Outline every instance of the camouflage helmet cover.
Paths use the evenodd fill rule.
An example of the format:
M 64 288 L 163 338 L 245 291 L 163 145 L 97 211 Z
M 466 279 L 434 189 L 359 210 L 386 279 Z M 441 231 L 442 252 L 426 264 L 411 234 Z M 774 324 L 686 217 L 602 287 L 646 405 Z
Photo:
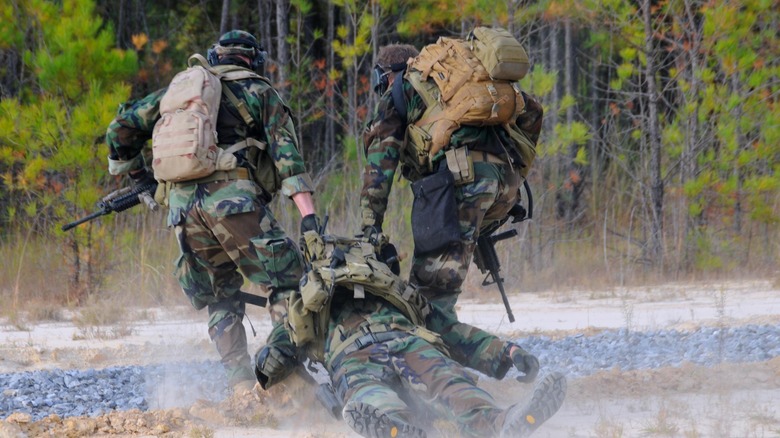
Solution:
M 220 57 L 225 56 L 243 56 L 250 59 L 251 67 L 255 68 L 264 62 L 266 53 L 258 43 L 256 39 L 251 33 L 241 30 L 231 30 L 220 37 L 217 43 L 210 48 L 207 55 L 208 60 L 211 65 L 219 64 Z

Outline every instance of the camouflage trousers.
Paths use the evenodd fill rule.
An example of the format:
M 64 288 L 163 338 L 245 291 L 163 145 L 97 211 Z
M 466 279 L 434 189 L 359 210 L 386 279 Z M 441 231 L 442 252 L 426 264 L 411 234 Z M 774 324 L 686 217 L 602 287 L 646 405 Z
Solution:
M 422 293 L 436 309 L 428 321 L 428 328 L 440 334 L 454 359 L 465 366 L 478 370 L 492 377 L 502 378 L 511 363 L 505 353 L 508 345 L 496 337 L 478 328 L 458 321 L 455 306 L 473 256 L 480 231 L 485 229 L 506 217 L 508 211 L 518 200 L 518 191 L 523 179 L 507 165 L 484 162 L 474 162 L 475 181 L 456 187 L 456 198 L 460 228 L 461 240 L 439 252 L 417 255 L 413 258 L 409 281 L 419 286 Z
M 429 422 L 431 418 L 420 418 L 420 413 L 435 408 L 435 416 L 443 418 L 456 424 L 462 436 L 474 437 L 495 436 L 500 429 L 504 415 L 487 392 L 477 387 L 472 377 L 459 365 L 422 338 L 408 334 L 400 334 L 398 338 L 370 345 L 347 355 L 333 364 L 332 379 L 345 404 L 359 402 L 375 408 L 393 420 L 416 425 Z
M 195 309 L 209 308 L 209 333 L 219 352 L 231 383 L 255 379 L 247 350 L 246 333 L 242 322 L 245 304 L 234 298 L 246 279 L 270 290 L 271 314 L 273 323 L 278 326 L 286 312 L 286 298 L 293 289 L 297 288 L 302 272 L 301 258 L 294 243 L 286 234 L 264 203 L 256 197 L 245 196 L 245 192 L 234 189 L 236 182 L 216 182 L 200 185 L 191 193 L 185 193 L 191 200 L 178 219 L 173 223 L 180 251 L 176 264 L 175 274 L 185 294 Z

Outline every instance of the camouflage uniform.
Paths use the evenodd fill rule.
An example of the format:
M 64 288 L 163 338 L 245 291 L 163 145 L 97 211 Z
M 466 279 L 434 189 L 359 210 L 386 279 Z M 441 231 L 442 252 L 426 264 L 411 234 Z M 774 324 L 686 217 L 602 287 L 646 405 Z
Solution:
M 433 309 L 385 265 L 376 259 L 379 248 L 375 247 L 373 255 L 366 245 L 334 246 L 330 249 L 309 232 L 305 237 L 304 253 L 311 269 L 302 284 L 300 302 L 297 295 L 292 298 L 290 322 L 309 314 L 315 327 L 315 339 L 306 338 L 301 348 L 311 359 L 323 362 L 335 388 L 336 401 L 327 396 L 324 403 L 332 412 L 338 402 L 344 404 L 341 413 L 346 423 L 361 435 L 372 438 L 400 436 L 422 438 L 435 420 L 448 420 L 457 427 L 460 436 L 469 437 L 500 436 L 526 437 L 560 408 L 565 396 L 566 382 L 563 374 L 551 374 L 536 385 L 531 399 L 526 404 L 516 404 L 506 410 L 499 409 L 489 394 L 477 387 L 474 378 L 444 352 L 439 335 L 422 326 L 426 314 Z M 300 336 L 309 325 L 296 323 L 289 326 L 291 333 Z M 327 290 L 324 303 L 317 300 Z M 328 290 L 328 272 L 332 279 Z
M 418 335 L 413 324 L 394 307 L 370 295 L 361 300 L 339 299 L 338 294 L 331 306 L 331 317 L 326 346 L 326 362 L 336 390 L 344 402 L 343 415 L 348 424 L 364 436 L 393 436 L 392 427 L 398 428 L 398 436 L 424 436 L 420 424 L 427 421 L 419 416 L 421 406 L 429 409 L 434 400 L 436 413 L 456 424 L 462 436 L 494 436 L 500 431 L 504 418 L 504 411 L 496 406 L 492 397 L 477 386 L 472 377 L 458 364 L 449 358 L 428 341 L 428 336 Z M 334 350 L 356 333 L 366 333 L 359 348 L 333 355 Z M 386 327 L 384 331 L 376 327 Z
M 475 181 L 455 187 L 461 241 L 441 251 L 413 256 L 409 281 L 420 287 L 422 292 L 439 311 L 428 322 L 430 329 L 441 334 L 454 359 L 462 364 L 496 378 L 502 378 L 513 363 L 507 353 L 511 344 L 470 325 L 458 322 L 454 307 L 473 255 L 479 233 L 503 218 L 516 202 L 522 179 L 517 169 L 505 164 L 486 161 L 489 154 L 507 161 L 507 154 L 513 151 L 510 137 L 501 126 L 476 127 L 464 126 L 453 132 L 449 147 L 468 147 L 474 160 Z M 364 131 L 364 144 L 367 163 L 364 170 L 361 204 L 363 226 L 381 226 L 387 207 L 388 197 L 399 161 L 406 127 L 421 117 L 426 108 L 422 99 L 405 79 L 402 84 L 407 104 L 407 121 L 403 120 L 393 105 L 392 90 L 385 92 L 378 102 L 374 116 Z M 445 165 L 442 151 L 434 157 L 434 165 Z
M 169 208 L 167 223 L 174 228 L 180 251 L 175 267 L 175 274 L 184 292 L 196 309 L 209 308 L 208 331 L 220 354 L 231 384 L 256 380 L 247 350 L 246 332 L 242 323 L 245 304 L 235 298 L 245 278 L 270 290 L 271 315 L 275 326 L 268 343 L 289 343 L 286 332 L 279 327 L 286 312 L 286 297 L 297 285 L 302 273 L 301 260 L 295 244 L 285 233 L 266 205 L 269 195 L 250 178 L 199 183 L 189 182 L 171 184 L 167 200 Z M 239 112 L 228 99 L 221 99 L 216 131 L 222 148 L 249 137 L 268 143 L 268 156 L 261 154 L 259 159 L 272 159 L 282 180 L 281 194 L 289 197 L 302 192 L 313 192 L 313 186 L 298 150 L 296 136 L 289 111 L 278 94 L 266 82 L 252 78 L 227 82 L 228 87 L 246 106 L 256 125 L 250 128 L 243 120 Z M 160 116 L 160 102 L 165 92 L 165 88 L 129 105 L 111 122 L 107 132 L 109 151 L 109 168 L 112 174 L 122 174 L 145 167 L 142 150 Z M 257 163 L 247 163 L 243 151 L 238 153 L 240 166 L 251 167 Z

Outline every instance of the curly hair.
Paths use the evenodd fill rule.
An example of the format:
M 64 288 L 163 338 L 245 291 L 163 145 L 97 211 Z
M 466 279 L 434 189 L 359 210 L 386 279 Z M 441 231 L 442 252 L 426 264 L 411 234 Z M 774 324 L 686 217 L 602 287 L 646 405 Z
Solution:
M 414 46 L 407 44 L 390 44 L 380 48 L 377 57 L 377 64 L 381 66 L 382 68 L 387 69 L 394 64 L 405 64 L 409 58 L 415 57 L 420 53 Z

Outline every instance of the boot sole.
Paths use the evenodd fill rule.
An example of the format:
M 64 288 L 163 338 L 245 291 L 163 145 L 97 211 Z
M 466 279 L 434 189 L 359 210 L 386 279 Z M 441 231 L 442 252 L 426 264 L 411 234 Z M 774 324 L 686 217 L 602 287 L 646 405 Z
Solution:
M 509 423 L 502 428 L 501 437 L 527 437 L 555 414 L 561 407 L 565 398 L 567 387 L 566 377 L 561 372 L 553 372 L 541 379 L 536 385 L 531 399 L 516 416 L 511 414 L 506 417 Z
M 343 417 L 346 423 L 356 432 L 365 437 L 372 438 L 426 438 L 426 432 L 423 430 L 409 424 L 402 422 L 395 422 L 375 408 L 369 405 L 358 402 L 350 402 L 343 408 Z

